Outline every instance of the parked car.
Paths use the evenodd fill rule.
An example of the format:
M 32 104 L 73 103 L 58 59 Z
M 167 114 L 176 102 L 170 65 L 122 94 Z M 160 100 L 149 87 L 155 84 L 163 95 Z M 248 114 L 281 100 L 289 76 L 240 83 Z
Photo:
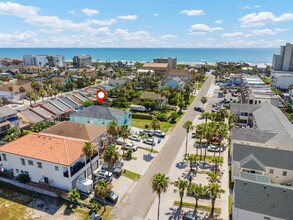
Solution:
M 113 178 L 113 173 L 105 170 L 100 170 L 97 174 L 95 180 L 95 182 L 99 180 L 99 179 L 103 179 L 107 181 L 112 182 Z
M 165 138 L 165 133 L 160 130 L 155 130 L 154 133 L 154 135 L 161 138 Z
M 132 143 L 128 143 L 124 145 L 121 147 L 127 150 L 130 149 L 132 149 L 133 151 L 137 151 L 138 147 L 134 144 Z
M 186 213 L 184 213 L 183 218 L 183 220 L 199 220 L 199 219 L 195 214 L 188 212 Z
M 207 147 L 207 151 L 212 152 L 223 152 L 224 151 L 223 147 L 222 147 L 215 145 L 211 145 Z
M 122 172 L 122 170 L 120 166 L 117 165 L 119 164 L 115 165 L 114 166 L 111 172 L 113 173 L 113 175 L 117 177 L 121 176 Z M 106 163 L 104 163 L 101 168 L 101 170 L 108 171 L 108 164 Z
M 116 204 L 118 200 L 118 196 L 119 197 L 117 193 L 112 190 L 110 190 L 108 195 L 107 196 L 106 198 L 105 196 L 105 200 L 102 198 L 95 196 L 94 195 L 94 199 L 98 201 L 103 204 L 104 202 L 109 205 L 113 205 L 112 206 Z
M 194 110 L 200 112 L 204 112 L 205 111 L 203 107 L 194 107 Z
M 127 138 L 134 141 L 136 141 L 140 142 L 141 140 L 141 138 L 137 135 L 132 135 Z
M 191 135 L 191 138 L 195 138 L 195 134 L 194 131 Z
M 144 130 L 140 131 L 140 134 L 150 136 L 150 137 L 153 136 L 154 132 L 150 130 Z
M 148 139 L 144 139 L 143 142 L 144 143 L 146 144 L 155 146 L 155 142 L 153 142 L 153 139 L 149 139 L 151 138 Z

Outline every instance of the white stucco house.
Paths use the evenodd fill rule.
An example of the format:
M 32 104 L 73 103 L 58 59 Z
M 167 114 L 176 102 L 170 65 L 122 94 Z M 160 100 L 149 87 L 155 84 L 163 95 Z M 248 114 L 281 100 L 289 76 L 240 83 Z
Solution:
M 76 183 L 78 179 L 87 177 L 90 173 L 90 165 L 89 160 L 84 155 L 82 151 L 85 142 L 81 140 L 71 138 L 50 136 L 45 134 L 31 133 L 19 138 L 0 147 L 0 164 L 2 173 L 9 173 L 15 177 L 21 173 L 28 174 L 32 182 L 36 183 L 46 188 L 54 187 L 62 190 L 69 191 L 76 187 Z M 94 169 L 97 167 L 98 154 L 93 156 L 92 161 Z

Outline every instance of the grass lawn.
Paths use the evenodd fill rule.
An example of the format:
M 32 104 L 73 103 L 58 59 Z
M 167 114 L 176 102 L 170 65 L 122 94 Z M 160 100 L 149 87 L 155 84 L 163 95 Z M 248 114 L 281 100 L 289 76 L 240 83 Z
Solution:
M 137 147 L 139 148 L 147 151 L 150 152 L 151 148 L 150 146 L 150 148 L 142 147 Z M 158 151 L 153 149 L 152 152 L 153 153 L 158 153 Z
M 124 173 L 124 171 L 123 169 L 122 176 L 126 177 L 135 181 L 139 179 L 141 177 L 140 174 L 138 174 L 134 172 L 127 170 L 126 169 Z
M 229 214 L 230 216 L 232 213 L 232 202 L 233 198 L 232 195 L 229 195 L 228 200 L 229 198 L 229 204 L 228 208 Z
M 145 119 L 139 119 L 133 118 L 132 121 L 132 126 L 137 127 L 142 129 L 146 129 L 145 125 L 146 126 L 147 125 L 150 127 L 147 129 L 152 129 L 150 128 L 151 120 Z M 163 132 L 167 132 L 170 128 L 174 127 L 177 124 L 172 124 L 168 122 L 160 122 L 160 128 Z
M 206 161 L 208 162 L 212 162 L 212 160 L 214 156 L 207 155 L 206 157 Z M 220 160 L 222 164 L 223 162 L 223 157 L 220 157 Z M 197 155 L 197 160 L 201 159 L 200 158 L 200 155 Z M 204 157 L 204 156 L 203 154 L 202 157 L 202 161 Z M 216 157 L 219 157 L 217 155 L 216 153 Z M 193 154 L 191 155 L 196 155 L 194 154 Z
M 198 204 L 198 209 L 200 210 L 207 211 L 211 211 L 211 206 L 207 206 Z M 182 206 L 187 207 L 193 208 L 195 207 L 195 203 L 192 203 L 184 202 L 183 201 Z M 216 213 L 221 213 L 221 208 L 216 208 L 215 206 L 214 211 Z M 176 201 L 178 200 L 174 201 L 174 205 L 178 206 L 180 205 L 180 201 Z

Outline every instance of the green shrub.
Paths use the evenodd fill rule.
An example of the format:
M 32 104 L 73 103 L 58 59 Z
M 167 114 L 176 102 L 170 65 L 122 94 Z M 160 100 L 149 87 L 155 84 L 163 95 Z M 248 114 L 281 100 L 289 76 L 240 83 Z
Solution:
M 31 179 L 28 174 L 19 174 L 16 179 L 18 181 L 22 183 L 26 183 L 30 181 Z
M 152 120 L 153 118 L 153 116 L 152 115 L 137 113 L 132 113 L 132 118 L 141 119 L 145 119 Z

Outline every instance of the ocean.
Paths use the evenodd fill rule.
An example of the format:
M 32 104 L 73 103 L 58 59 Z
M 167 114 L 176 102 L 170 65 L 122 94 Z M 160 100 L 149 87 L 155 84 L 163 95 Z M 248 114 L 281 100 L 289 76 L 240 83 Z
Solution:
M 18 58 L 22 58 L 24 54 L 34 54 L 57 55 L 63 55 L 66 60 L 71 60 L 74 55 L 86 54 L 91 55 L 93 61 L 130 61 L 134 62 L 138 61 L 143 62 L 152 62 L 154 57 L 177 57 L 177 63 L 205 63 L 203 62 L 214 63 L 222 61 L 239 62 L 246 62 L 252 64 L 271 64 L 273 55 L 274 53 L 278 52 L 278 48 L 0 48 L 0 57 Z

